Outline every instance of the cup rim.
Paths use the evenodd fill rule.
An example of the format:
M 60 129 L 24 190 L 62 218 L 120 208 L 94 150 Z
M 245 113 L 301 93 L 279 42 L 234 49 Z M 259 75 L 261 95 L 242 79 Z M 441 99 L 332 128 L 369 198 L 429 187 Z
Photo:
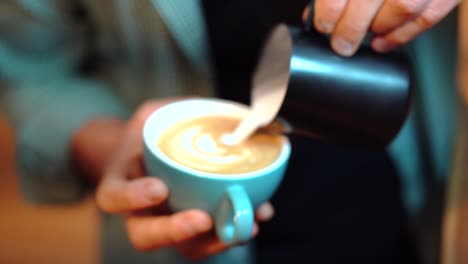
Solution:
M 190 104 L 201 103 L 215 105 L 225 105 L 227 104 L 236 108 L 242 112 L 247 113 L 248 109 L 246 105 L 232 101 L 222 99 L 210 98 L 196 98 L 194 99 L 186 99 L 165 105 L 152 113 L 145 122 L 143 129 L 143 143 L 153 157 L 162 161 L 167 165 L 176 170 L 195 176 L 205 178 L 213 178 L 227 180 L 243 179 L 248 178 L 253 178 L 261 176 L 275 170 L 286 162 L 290 156 L 291 146 L 289 139 L 285 136 L 281 136 L 282 142 L 281 152 L 274 162 L 261 169 L 245 173 L 231 174 L 214 173 L 197 170 L 176 162 L 163 153 L 156 145 L 157 136 L 151 135 L 151 133 L 157 125 L 157 120 L 161 112 L 168 111 L 169 108 L 185 107 Z M 181 119 L 179 121 L 190 119 L 199 116 L 195 115 L 193 116 Z M 239 113 L 234 113 L 230 116 L 240 117 Z M 204 115 L 198 115 L 201 116 L 211 116 L 208 114 Z M 214 111 L 213 114 L 217 114 Z

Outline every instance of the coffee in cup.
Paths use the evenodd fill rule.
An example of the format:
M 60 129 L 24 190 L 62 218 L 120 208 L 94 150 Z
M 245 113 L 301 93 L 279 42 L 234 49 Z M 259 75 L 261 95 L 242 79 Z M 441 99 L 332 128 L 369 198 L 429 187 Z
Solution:
M 277 135 L 262 133 L 255 134 L 240 144 L 232 145 L 225 144 L 222 137 L 232 132 L 240 122 L 240 119 L 222 116 L 205 116 L 196 118 L 185 120 L 168 127 L 160 136 L 157 141 L 158 148 L 168 157 L 178 163 L 196 170 L 212 173 L 227 174 L 236 174 L 256 171 L 266 167 L 277 159 L 282 147 L 282 137 Z

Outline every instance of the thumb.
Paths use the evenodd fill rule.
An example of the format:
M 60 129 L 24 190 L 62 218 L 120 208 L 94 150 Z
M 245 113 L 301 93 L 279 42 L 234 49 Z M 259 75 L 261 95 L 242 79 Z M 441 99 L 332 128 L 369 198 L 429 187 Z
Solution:
M 161 179 L 153 177 L 143 177 L 143 171 L 141 159 L 142 146 L 141 137 L 141 132 L 133 124 L 129 124 L 119 147 L 112 158 L 98 187 L 96 194 L 97 205 L 104 211 L 111 213 L 121 213 L 158 205 L 166 199 L 168 194 L 168 189 Z

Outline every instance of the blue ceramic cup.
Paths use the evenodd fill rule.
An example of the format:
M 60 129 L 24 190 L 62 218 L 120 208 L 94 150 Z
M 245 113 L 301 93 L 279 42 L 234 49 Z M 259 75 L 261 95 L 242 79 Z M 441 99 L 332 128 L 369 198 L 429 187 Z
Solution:
M 228 245 L 233 245 L 246 242 L 251 238 L 254 222 L 254 210 L 264 202 L 270 199 L 278 187 L 286 169 L 291 150 L 290 143 L 286 137 L 282 138 L 282 149 L 279 156 L 273 163 L 262 169 L 248 173 L 224 175 L 199 171 L 177 163 L 164 154 L 157 146 L 158 138 L 165 129 L 181 121 L 208 116 L 221 116 L 241 118 L 248 113 L 248 107 L 234 102 L 216 99 L 189 99 L 167 105 L 157 110 L 146 121 L 143 132 L 144 144 L 144 160 L 147 173 L 159 177 L 168 185 L 170 193 L 168 203 L 172 210 L 177 211 L 195 208 L 201 209 L 209 213 L 214 220 L 216 232 L 221 241 Z

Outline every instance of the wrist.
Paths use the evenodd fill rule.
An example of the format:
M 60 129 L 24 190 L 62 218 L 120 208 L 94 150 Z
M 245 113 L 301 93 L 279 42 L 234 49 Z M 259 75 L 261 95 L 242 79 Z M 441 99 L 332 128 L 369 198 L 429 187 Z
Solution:
M 98 183 L 104 171 L 111 156 L 114 152 L 120 142 L 125 125 L 124 121 L 114 118 L 96 118 L 82 125 L 74 135 L 71 142 L 71 152 L 72 160 L 80 175 L 86 180 L 94 184 Z

